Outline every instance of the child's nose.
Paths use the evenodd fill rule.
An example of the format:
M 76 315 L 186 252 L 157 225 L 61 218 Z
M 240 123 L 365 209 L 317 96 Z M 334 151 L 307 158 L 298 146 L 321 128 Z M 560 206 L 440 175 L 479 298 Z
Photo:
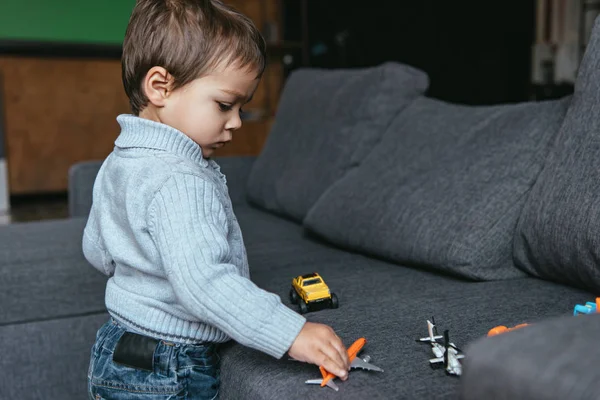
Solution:
M 242 126 L 242 122 L 240 116 L 236 114 L 235 116 L 234 116 L 230 119 L 229 120 L 226 125 L 226 130 L 229 131 L 238 129 Z

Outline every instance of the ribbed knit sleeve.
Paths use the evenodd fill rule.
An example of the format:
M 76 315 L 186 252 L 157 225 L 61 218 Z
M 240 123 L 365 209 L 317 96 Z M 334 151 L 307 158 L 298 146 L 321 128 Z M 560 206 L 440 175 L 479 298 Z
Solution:
M 232 234 L 225 207 L 230 206 L 220 200 L 216 186 L 208 180 L 194 175 L 181 173 L 170 177 L 156 194 L 149 208 L 149 231 L 159 251 L 169 281 L 182 305 L 193 315 L 222 331 L 241 344 L 264 352 L 280 359 L 289 348 L 305 323 L 305 318 L 286 307 L 277 296 L 258 287 L 241 273 L 242 268 L 233 257 L 228 239 Z

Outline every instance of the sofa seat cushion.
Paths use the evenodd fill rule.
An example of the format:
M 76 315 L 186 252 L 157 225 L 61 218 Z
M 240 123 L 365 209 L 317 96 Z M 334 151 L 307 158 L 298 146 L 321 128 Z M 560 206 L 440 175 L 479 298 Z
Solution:
M 318 368 L 308 364 L 291 361 L 285 356 L 279 360 L 235 343 L 228 343 L 223 349 L 221 376 L 222 380 L 221 399 L 365 399 L 419 399 L 423 398 L 454 399 L 458 397 L 460 380 L 446 376 L 442 370 L 432 370 L 427 361 L 433 356 L 430 347 L 414 340 L 427 335 L 426 320 L 434 316 L 440 332 L 449 328 L 451 340 L 461 348 L 487 333 L 493 326 L 538 321 L 542 318 L 572 313 L 574 304 L 590 299 L 590 294 L 584 291 L 533 278 L 476 283 L 397 265 L 332 248 L 304 234 L 300 227 L 257 210 L 248 208 L 237 212 L 247 245 L 252 278 L 259 286 L 279 295 L 288 306 L 297 311 L 287 298 L 293 276 L 315 271 L 321 274 L 330 288 L 339 298 L 339 307 L 305 314 L 309 321 L 325 323 L 333 327 L 347 346 L 360 337 L 368 339 L 362 355 L 371 355 L 372 363 L 384 369 L 383 373 L 354 370 L 346 382 L 339 382 L 340 392 L 305 384 L 305 380 L 320 377 Z
M 491 106 L 464 106 L 423 97 L 414 102 L 394 120 L 382 140 L 360 165 L 331 186 L 319 199 L 309 212 L 304 222 L 307 228 L 335 244 L 400 263 L 434 269 L 474 280 L 510 279 L 526 275 L 512 264 L 512 243 L 515 227 L 527 194 L 539 174 L 552 141 L 559 128 L 570 99 Z
M 303 69 L 293 72 L 287 80 L 279 104 L 275 122 L 260 155 L 254 164 L 248 180 L 248 199 L 256 205 L 299 222 L 322 193 L 348 170 L 357 165 L 379 140 L 392 118 L 428 88 L 428 77 L 424 72 L 405 65 L 390 62 L 374 67 L 355 69 Z
M 56 319 L 5 325 L 0 324 L 0 347 L 2 371 L 0 375 L 0 399 L 38 400 L 43 399 L 88 399 L 87 388 L 87 377 L 91 352 L 99 327 L 107 321 L 110 316 L 105 312 L 91 314 L 77 315 Z
M 4 324 L 58 318 L 68 315 L 93 313 L 105 310 L 104 301 L 104 291 L 107 278 L 91 267 L 83 256 L 81 242 L 86 219 L 82 218 L 22 223 L 0 226 L 0 305 L 0 323 Z
M 598 19 L 580 67 L 572 102 L 545 167 L 532 189 L 523 210 L 516 232 L 514 253 L 517 265 L 525 271 L 540 277 L 600 292 L 600 121 L 598 117 L 600 106 L 600 19 Z
M 518 330 L 489 338 L 483 338 L 476 341 L 467 348 L 462 379 L 461 400 L 494 399 L 527 400 L 531 399 L 582 400 L 599 398 L 600 388 L 597 367 L 600 351 L 596 343 L 600 334 L 600 314 L 593 315 L 567 316 L 545 320 Z

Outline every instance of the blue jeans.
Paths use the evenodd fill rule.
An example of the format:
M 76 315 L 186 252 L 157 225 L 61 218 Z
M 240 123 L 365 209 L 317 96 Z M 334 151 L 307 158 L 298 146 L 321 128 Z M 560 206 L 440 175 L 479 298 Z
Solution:
M 156 346 L 152 358 L 152 370 L 134 368 L 113 361 L 113 355 L 118 341 L 127 330 L 111 318 L 98 331 L 92 351 L 88 375 L 88 386 L 89 398 L 95 400 L 122 400 L 127 399 L 176 400 L 217 399 L 219 390 L 220 376 L 219 364 L 220 358 L 215 344 L 186 345 L 160 340 Z

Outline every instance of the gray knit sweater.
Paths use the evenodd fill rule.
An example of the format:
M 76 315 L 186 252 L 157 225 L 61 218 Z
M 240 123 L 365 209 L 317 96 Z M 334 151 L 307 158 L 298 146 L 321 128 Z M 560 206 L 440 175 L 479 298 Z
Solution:
M 169 126 L 130 115 L 120 115 L 117 120 L 121 126 L 121 132 L 116 141 L 114 150 L 104 162 L 95 181 L 92 207 L 83 237 L 83 250 L 86 258 L 93 266 L 108 276 L 105 301 L 109 313 L 118 321 L 138 333 L 176 342 L 189 343 L 201 341 L 223 342 L 231 339 L 279 358 L 287 351 L 305 323 L 305 318 L 286 307 L 277 295 L 262 290 L 250 281 L 246 253 L 241 232 L 229 198 L 225 177 L 214 161 L 203 158 L 200 147 L 183 133 Z

